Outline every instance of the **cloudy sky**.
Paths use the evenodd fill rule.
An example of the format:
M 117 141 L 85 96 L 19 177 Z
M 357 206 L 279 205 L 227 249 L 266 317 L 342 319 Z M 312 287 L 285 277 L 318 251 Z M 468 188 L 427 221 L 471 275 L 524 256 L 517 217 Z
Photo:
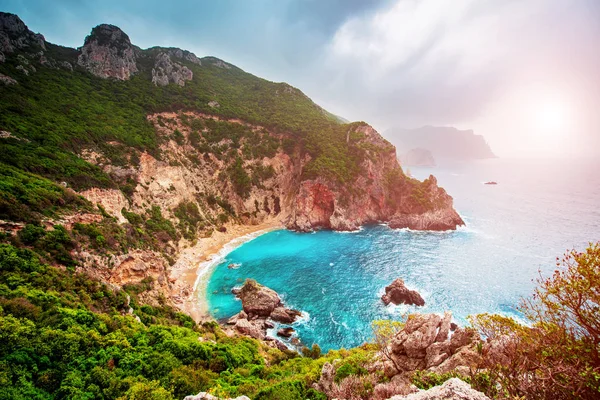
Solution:
M 498 155 L 506 156 L 600 155 L 600 1 L 594 0 L 198 0 L 179 1 L 1 0 L 0 10 L 17 13 L 33 31 L 43 33 L 49 42 L 79 47 L 92 27 L 100 23 L 116 24 L 128 33 L 133 43 L 143 48 L 159 45 L 186 48 L 199 56 L 214 55 L 266 79 L 287 82 L 299 88 L 328 110 L 351 120 L 365 120 L 382 132 L 393 126 L 412 128 L 427 124 L 472 128 L 485 136 Z

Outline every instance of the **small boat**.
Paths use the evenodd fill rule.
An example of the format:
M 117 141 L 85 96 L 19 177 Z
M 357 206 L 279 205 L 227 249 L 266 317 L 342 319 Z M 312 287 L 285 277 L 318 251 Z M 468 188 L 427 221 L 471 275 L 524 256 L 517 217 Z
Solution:
M 494 181 L 489 181 L 484 183 L 486 185 L 497 185 L 498 183 Z

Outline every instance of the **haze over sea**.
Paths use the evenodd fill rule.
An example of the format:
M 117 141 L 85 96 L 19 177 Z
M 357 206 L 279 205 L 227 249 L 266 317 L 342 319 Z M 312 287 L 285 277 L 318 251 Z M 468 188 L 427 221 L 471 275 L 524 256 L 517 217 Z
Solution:
M 229 317 L 241 310 L 241 304 L 230 292 L 232 287 L 241 285 L 246 278 L 251 278 L 279 292 L 287 306 L 302 310 L 308 316 L 294 326 L 303 344 L 318 343 L 323 350 L 360 345 L 371 337 L 371 321 L 378 319 L 400 319 L 406 311 L 437 312 L 452 310 L 456 323 L 465 324 L 467 315 L 488 312 L 520 317 L 516 307 L 521 297 L 531 295 L 539 270 L 547 277 L 555 268 L 555 258 L 571 248 L 583 249 L 588 242 L 600 239 L 600 162 L 588 160 L 525 160 L 491 159 L 482 161 L 445 163 L 436 168 L 410 168 L 412 175 L 422 180 L 432 173 L 454 198 L 455 207 L 468 225 L 453 232 L 419 232 L 390 229 L 386 226 L 374 225 L 353 233 L 322 231 L 310 235 L 282 230 L 267 233 L 235 249 L 214 269 L 208 285 L 207 293 L 210 310 L 217 319 Z M 386 285 L 401 277 L 408 287 L 420 291 L 426 302 L 425 307 L 384 306 L 380 298 Z M 228 269 L 230 263 L 240 264 L 239 269 Z M 484 185 L 484 181 L 497 181 L 499 185 Z

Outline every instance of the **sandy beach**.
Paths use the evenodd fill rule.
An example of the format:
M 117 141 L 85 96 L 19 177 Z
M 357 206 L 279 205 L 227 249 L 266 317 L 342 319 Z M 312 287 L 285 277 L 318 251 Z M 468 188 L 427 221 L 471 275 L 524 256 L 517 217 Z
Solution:
M 203 322 L 211 319 L 206 298 L 206 287 L 213 268 L 220 263 L 227 254 L 240 245 L 252 239 L 270 231 L 285 228 L 278 219 L 272 219 L 257 225 L 237 225 L 227 226 L 227 232 L 214 232 L 210 238 L 200 238 L 195 245 L 182 250 L 177 262 L 173 265 L 170 271 L 170 280 L 174 286 L 170 296 L 178 307 L 193 318 L 197 322 Z

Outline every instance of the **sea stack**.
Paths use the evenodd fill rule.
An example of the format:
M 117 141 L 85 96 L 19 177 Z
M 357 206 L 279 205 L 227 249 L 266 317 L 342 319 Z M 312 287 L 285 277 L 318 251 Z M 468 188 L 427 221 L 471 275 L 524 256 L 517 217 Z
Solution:
M 398 278 L 385 288 L 385 294 L 381 298 L 385 305 L 389 305 L 391 303 L 398 305 L 399 304 L 404 304 L 421 306 L 425 306 L 425 301 L 417 291 L 411 290 L 406 287 L 402 279 Z

